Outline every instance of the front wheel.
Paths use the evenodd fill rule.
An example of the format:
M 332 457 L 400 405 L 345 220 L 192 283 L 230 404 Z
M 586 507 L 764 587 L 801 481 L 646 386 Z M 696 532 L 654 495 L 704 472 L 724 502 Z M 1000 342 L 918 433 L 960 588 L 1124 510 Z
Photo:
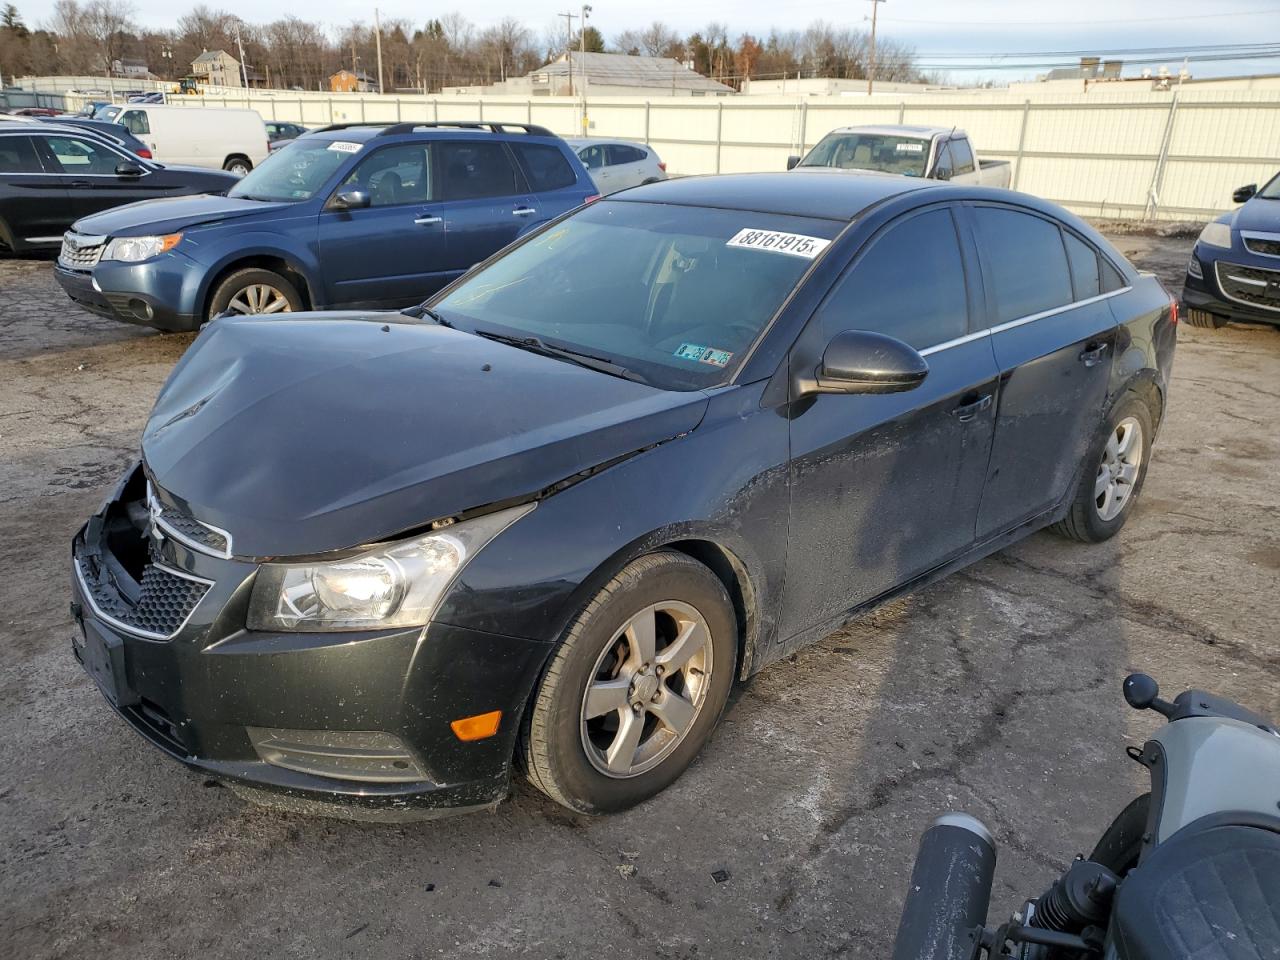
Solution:
M 1090 448 L 1075 497 L 1065 518 L 1053 527 L 1056 531 L 1069 538 L 1083 542 L 1100 543 L 1114 536 L 1124 524 L 1132 510 L 1145 478 L 1154 430 L 1152 414 L 1146 403 L 1135 394 L 1127 394 L 1116 406 Z
M 293 284 L 283 276 L 273 271 L 260 268 L 248 268 L 233 272 L 218 285 L 210 301 L 207 319 L 211 320 L 218 315 L 226 312 L 249 315 L 291 312 L 303 309 L 303 301 Z
M 244 177 L 253 169 L 253 165 L 247 158 L 240 156 L 234 156 L 227 159 L 224 164 L 224 170 L 238 177 Z
M 733 607 L 723 585 L 707 567 L 677 552 L 661 551 L 632 561 L 592 599 L 569 627 L 542 680 L 522 729 L 521 756 L 531 782 L 552 799 L 583 814 L 625 810 L 660 792 L 684 772 L 710 736 L 726 704 L 736 666 L 737 628 Z

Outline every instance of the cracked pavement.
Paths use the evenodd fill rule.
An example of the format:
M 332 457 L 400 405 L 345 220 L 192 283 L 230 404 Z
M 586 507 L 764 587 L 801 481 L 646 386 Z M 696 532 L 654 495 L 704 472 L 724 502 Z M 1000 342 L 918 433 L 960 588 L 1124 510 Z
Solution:
M 962 808 L 986 820 L 1000 846 L 992 916 L 1008 913 L 1048 884 L 1146 784 L 1123 748 L 1144 741 L 1156 718 L 1125 709 L 1118 684 L 1134 668 L 1155 674 L 1168 694 L 1196 684 L 1280 717 L 1280 665 L 1275 644 L 1280 581 L 1280 331 L 1233 325 L 1218 332 L 1181 328 L 1170 407 L 1136 514 L 1118 539 L 1085 547 L 1042 532 L 924 591 L 891 604 L 765 672 L 738 690 L 717 736 L 677 786 L 632 812 L 606 819 L 578 818 L 522 786 L 493 813 L 402 826 L 354 824 L 258 810 L 164 758 L 116 718 L 70 656 L 66 556 L 70 537 L 132 456 L 152 397 L 191 338 L 127 327 L 81 313 L 56 288 L 48 261 L 0 260 L 0 707 L 0 955 L 36 958 L 531 956 L 640 958 L 885 956 L 920 833 L 938 812 Z M 1116 245 L 1175 289 L 1192 241 L 1124 235 Z

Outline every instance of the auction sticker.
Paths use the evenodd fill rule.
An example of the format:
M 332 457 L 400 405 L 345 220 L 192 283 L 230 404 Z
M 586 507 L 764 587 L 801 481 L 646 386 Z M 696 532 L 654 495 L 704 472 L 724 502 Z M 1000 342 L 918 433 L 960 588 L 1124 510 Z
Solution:
M 915 142 L 900 142 L 895 145 L 895 152 L 922 153 L 924 148 L 922 143 Z
M 812 260 L 829 245 L 831 241 L 820 238 L 783 232 L 745 228 L 728 241 L 726 246 L 780 253 Z
M 675 352 L 675 356 L 681 359 L 709 364 L 720 367 L 725 367 L 733 356 L 732 352 L 711 348 L 689 343 L 682 343 Z
M 362 147 L 362 143 L 342 141 L 336 141 L 329 144 L 328 149 L 334 151 L 354 154 L 360 151 Z

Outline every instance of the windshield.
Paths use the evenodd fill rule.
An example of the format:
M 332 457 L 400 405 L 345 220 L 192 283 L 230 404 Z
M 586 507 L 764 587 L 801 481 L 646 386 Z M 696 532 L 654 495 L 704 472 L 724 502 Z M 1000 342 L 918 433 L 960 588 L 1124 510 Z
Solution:
M 112 105 L 105 105 L 97 110 L 93 115 L 93 119 L 104 120 L 114 122 L 121 111 L 123 107 Z
M 623 367 L 655 387 L 678 390 L 706 388 L 726 382 L 745 358 L 747 351 L 816 257 L 845 224 L 841 222 L 747 212 L 632 202 L 604 202 L 592 205 L 540 233 L 463 282 L 432 307 L 437 313 L 464 330 L 538 338 L 550 345 L 570 348 Z
M 316 139 L 294 140 L 287 146 L 277 150 L 243 178 L 229 191 L 228 196 L 256 200 L 286 202 L 299 202 L 309 199 L 326 184 L 339 167 L 354 153 L 349 147 L 360 145 Z
M 925 175 L 930 146 L 928 139 L 880 134 L 849 132 L 834 132 L 822 139 L 799 164 L 803 167 L 827 167 L 876 171 L 918 177 Z
M 1262 187 L 1257 196 L 1266 199 L 1280 199 L 1280 173 Z

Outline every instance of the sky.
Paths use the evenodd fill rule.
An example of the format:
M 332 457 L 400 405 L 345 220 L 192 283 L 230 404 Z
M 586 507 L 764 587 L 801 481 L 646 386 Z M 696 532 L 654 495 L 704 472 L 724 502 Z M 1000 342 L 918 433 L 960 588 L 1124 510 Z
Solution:
M 1274 50 L 1280 54 L 1280 3 L 1275 0 L 1082 0 L 962 0 L 887 0 L 879 5 L 878 34 L 915 46 L 919 62 L 926 67 L 977 65 L 982 69 L 954 70 L 951 80 L 1030 78 L 1045 68 L 996 69 L 997 61 L 974 54 L 1062 51 L 1067 53 L 1197 45 L 1275 42 Z M 869 27 L 871 0 L 646 0 L 642 3 L 593 2 L 590 22 L 609 39 L 627 28 L 642 28 L 658 18 L 685 36 L 711 22 L 725 22 L 735 38 L 740 31 L 766 35 L 771 27 L 799 29 L 820 18 L 839 26 Z M 384 18 L 405 18 L 416 24 L 458 8 L 481 28 L 512 15 L 526 23 L 539 38 L 556 22 L 557 12 L 582 6 L 569 0 L 483 0 L 479 3 L 423 3 L 410 0 L 377 0 Z M 371 4 L 354 0 L 308 0 L 306 13 L 324 25 L 340 27 L 354 20 L 372 20 Z M 263 22 L 297 12 L 297 0 L 203 0 L 211 6 L 224 8 L 251 22 Z M 1248 73 L 1280 73 L 1280 57 L 1244 61 L 1190 62 L 1193 76 L 1218 76 Z M 170 28 L 176 16 L 172 0 L 133 0 L 138 21 L 147 27 Z M 51 0 L 43 0 L 34 7 L 17 0 L 28 20 L 39 22 Z M 1182 65 L 1179 59 L 1169 59 L 1174 73 Z

